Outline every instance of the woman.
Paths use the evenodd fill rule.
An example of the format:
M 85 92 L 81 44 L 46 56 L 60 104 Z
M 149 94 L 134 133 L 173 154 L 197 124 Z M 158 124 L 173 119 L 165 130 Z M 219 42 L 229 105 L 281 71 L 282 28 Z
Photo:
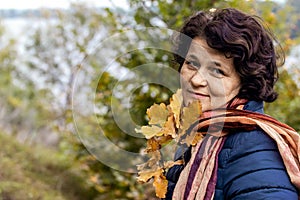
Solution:
M 178 150 L 175 156 L 176 160 L 182 159 L 185 164 L 173 166 L 167 173 L 168 185 L 167 199 L 279 199 L 298 199 L 298 194 L 300 187 L 299 156 L 299 135 L 289 127 L 263 114 L 263 102 L 272 102 L 278 97 L 273 88 L 277 78 L 277 56 L 274 45 L 274 38 L 270 32 L 264 28 L 259 19 L 232 8 L 228 8 L 211 12 L 200 12 L 190 18 L 182 28 L 177 40 L 175 60 L 180 64 L 181 83 L 184 106 L 196 100 L 201 100 L 203 113 L 198 122 L 193 125 L 192 130 L 206 134 L 203 140 L 193 147 Z

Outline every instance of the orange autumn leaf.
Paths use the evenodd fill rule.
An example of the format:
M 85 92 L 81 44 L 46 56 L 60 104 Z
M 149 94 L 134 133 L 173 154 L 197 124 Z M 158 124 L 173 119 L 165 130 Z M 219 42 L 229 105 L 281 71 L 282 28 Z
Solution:
M 148 156 L 151 157 L 147 160 L 148 161 L 144 163 L 137 166 L 137 168 L 139 171 L 138 175 L 139 174 L 142 174 L 144 172 L 148 172 L 149 170 L 152 171 L 156 171 L 157 169 L 158 168 L 162 168 L 159 166 L 157 166 L 157 163 L 160 162 L 161 158 L 161 155 L 159 151 L 150 151 L 152 152 L 148 152 Z
M 147 140 L 147 145 L 146 152 L 148 152 L 148 153 L 152 151 L 152 152 L 155 151 L 159 150 L 161 147 L 160 143 L 156 140 L 154 139 L 156 138 L 149 138 L 151 139 Z
M 165 198 L 165 195 L 167 191 L 168 182 L 163 174 L 164 170 L 161 168 L 159 168 L 155 170 L 146 170 L 139 173 L 138 181 L 143 183 L 148 182 L 152 177 L 153 179 L 153 185 L 155 189 L 156 193 L 156 196 L 160 198 Z
M 181 125 L 178 136 L 179 136 L 179 140 L 182 136 L 186 136 L 186 131 L 189 129 L 192 124 L 196 122 L 200 115 L 202 110 L 201 103 L 198 101 L 193 101 L 193 102 L 188 105 L 188 106 L 183 108 L 182 115 L 182 120 Z M 193 135 L 195 133 L 188 133 L 190 134 L 186 137 L 185 142 L 188 146 L 192 144 L 194 138 Z
M 139 182 L 144 183 L 148 182 L 150 179 L 156 176 L 161 174 L 161 170 L 163 169 L 160 168 L 156 170 L 144 170 L 139 172 L 138 175 L 139 175 L 137 179 Z
M 147 167 L 155 170 L 158 168 L 160 168 L 160 166 L 157 166 L 157 163 L 160 162 L 161 158 L 161 155 L 159 151 L 153 151 L 155 152 L 151 152 L 149 153 L 150 159 L 145 163 L 147 163 Z
M 161 136 L 162 135 L 167 136 L 169 135 L 173 137 L 174 139 L 176 136 L 176 131 L 174 121 L 174 117 L 175 116 L 171 115 L 167 118 L 167 121 L 165 123 L 163 129 L 162 127 L 161 135 L 157 134 L 157 136 Z
M 173 114 L 175 120 L 176 128 L 179 128 L 180 122 L 180 118 L 182 103 L 183 102 L 182 98 L 181 89 L 180 89 L 174 94 L 173 94 L 171 99 L 170 100 L 170 104 L 169 106 Z
M 191 143 L 192 146 L 195 146 L 198 142 L 204 138 L 204 135 L 201 133 L 197 132 L 194 136 L 194 137 Z
M 155 137 L 155 140 L 161 145 L 169 143 L 172 139 L 173 141 L 173 137 L 170 135 L 165 136 Z
M 137 133 L 141 133 L 146 137 L 144 138 L 149 139 L 157 135 L 161 132 L 162 128 L 154 125 L 150 126 L 142 126 L 141 129 L 135 129 Z
M 186 144 L 190 146 L 195 146 L 198 142 L 204 138 L 204 135 L 203 137 L 202 133 L 197 132 L 193 130 L 192 129 L 189 133 L 184 135 L 184 140 L 183 138 L 180 142 L 183 144 Z
M 137 166 L 138 170 L 138 175 L 137 180 L 142 183 L 148 182 L 149 180 L 153 180 L 153 185 L 155 188 L 156 196 L 160 198 L 165 198 L 168 182 L 164 175 L 165 171 L 175 165 L 179 165 L 183 164 L 183 161 L 167 161 L 166 163 L 160 151 L 163 146 L 168 144 L 172 141 L 184 143 L 188 145 L 195 145 L 198 141 L 202 140 L 202 134 L 197 133 L 188 135 L 186 133 L 190 127 L 199 117 L 201 113 L 201 105 L 199 101 L 191 103 L 186 107 L 182 107 L 182 100 L 181 91 L 180 89 L 171 97 L 169 105 L 161 104 L 155 104 L 148 109 L 147 112 L 149 119 L 148 125 L 140 127 L 142 129 L 136 129 L 137 132 L 143 134 L 147 140 L 147 145 L 145 152 L 147 153 L 148 159 L 145 163 Z
M 170 168 L 174 166 L 175 165 L 180 165 L 184 164 L 183 160 L 179 160 L 175 161 L 168 161 L 164 163 L 164 168 Z
M 155 104 L 148 109 L 147 110 L 147 114 L 150 120 L 149 119 L 149 124 L 152 125 L 158 125 L 163 126 L 166 121 L 167 117 L 168 117 L 169 113 L 165 104 L 161 103 L 162 104 Z
M 154 179 L 153 186 L 155 187 L 156 195 L 157 197 L 161 198 L 165 198 L 166 196 L 167 189 L 168 185 L 168 181 L 167 181 L 165 176 L 161 174 L 155 176 Z

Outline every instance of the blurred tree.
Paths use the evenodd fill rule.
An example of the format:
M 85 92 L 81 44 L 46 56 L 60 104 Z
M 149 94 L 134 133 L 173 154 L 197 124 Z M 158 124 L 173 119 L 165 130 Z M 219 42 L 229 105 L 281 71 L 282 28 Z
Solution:
M 273 2 L 269 1 L 265 1 L 260 4 L 260 16 L 265 19 L 268 27 L 273 31 L 279 42 L 287 57 L 298 57 L 290 53 L 296 50 L 297 46 L 295 45 L 299 44 L 299 35 L 296 27 L 298 27 L 299 16 L 300 16 L 297 12 L 297 3 L 292 1 L 288 1 L 284 4 L 277 4 Z M 299 119 L 294 117 L 296 112 L 297 114 L 300 110 L 300 105 L 298 102 L 300 101 L 299 94 L 299 80 L 296 80 L 295 77 L 299 77 L 299 70 L 293 70 L 294 66 L 291 65 L 291 62 L 287 62 L 279 70 L 279 79 L 275 87 L 275 88 L 279 95 L 278 99 L 272 103 L 266 103 L 265 110 L 266 113 L 291 126 L 296 129 L 296 131 L 300 132 Z
M 289 14 L 290 16 L 291 17 L 295 19 L 296 21 L 295 23 L 291 24 L 291 27 L 292 35 L 291 35 L 293 39 L 298 39 L 299 41 L 300 31 L 300 16 L 298 15 L 293 15 Z M 296 0 L 287 0 L 286 3 L 290 5 L 293 9 L 294 11 L 298 11 L 300 8 L 300 2 Z
M 1 119 L 5 120 L 4 119 L 4 115 L 8 113 L 4 110 L 7 104 L 12 104 L 10 105 L 18 104 L 18 102 L 14 100 L 10 92 L 10 89 L 12 85 L 12 76 L 11 72 L 15 69 L 15 66 L 13 61 L 16 55 L 15 46 L 14 47 L 15 41 L 12 39 L 8 39 L 8 40 L 4 38 L 5 29 L 1 24 L 0 31 L 0 38 L 1 42 L 0 51 L 0 60 L 1 64 L 0 83 L 1 84 L 0 91 L 0 95 Z M 2 126 L 6 123 L 4 123 L 0 125 Z
M 299 100 L 300 102 L 299 91 L 300 91 L 297 85 L 293 80 L 291 75 L 290 75 L 286 69 L 281 69 L 280 76 L 280 80 L 276 85 L 276 91 L 277 91 L 279 95 L 278 99 L 274 102 L 272 103 L 266 104 L 266 112 L 270 115 L 276 118 L 282 122 L 286 123 L 291 126 L 299 132 L 300 132 L 300 121 L 298 117 L 295 117 L 300 110 Z
M 80 69 L 80 65 L 81 63 L 87 55 L 92 42 L 99 37 L 95 32 L 101 25 L 101 16 L 94 13 L 96 12 L 88 12 L 88 8 L 82 5 L 74 5 L 70 10 L 66 11 L 59 10 L 54 12 L 53 10 L 44 12 L 44 24 L 41 23 L 32 34 L 26 45 L 28 56 L 27 62 L 28 70 L 34 72 L 36 76 L 31 76 L 31 81 L 40 87 L 49 89 L 52 95 L 56 97 L 52 103 L 53 112 L 56 113 L 56 118 L 57 128 L 64 130 L 71 119 L 72 88 L 75 82 L 76 74 Z
M 1 69 L 0 78 L 0 93 L 1 121 L 1 128 L 3 129 L 11 129 L 12 127 L 6 125 L 11 120 L 17 115 L 18 115 L 16 110 L 14 109 L 20 105 L 20 104 L 19 100 L 14 97 L 14 89 L 12 89 L 13 85 L 13 75 L 12 73 L 15 69 L 15 65 L 14 60 L 16 56 L 15 45 L 15 41 L 12 39 L 5 39 L 4 35 L 5 31 L 5 29 L 2 25 L 0 28 L 0 38 L 1 42 L 0 51 L 0 60 L 1 66 L 0 71 Z M 9 133 L 13 131 L 9 130 Z
M 35 27 L 26 45 L 26 49 L 28 53 L 26 63 L 28 68 L 23 71 L 31 73 L 25 73 L 23 79 L 26 80 L 26 87 L 41 88 L 48 96 L 39 96 L 40 100 L 45 97 L 46 104 L 51 105 L 51 109 L 49 115 L 50 124 L 44 123 L 50 126 L 55 131 L 60 133 L 60 146 L 64 152 L 68 154 L 76 160 L 73 161 L 82 163 L 82 172 L 86 174 L 87 178 L 87 184 L 94 188 L 95 196 L 101 195 L 101 199 L 124 197 L 138 198 L 142 193 L 138 191 L 138 187 L 134 177 L 127 173 L 123 174 L 115 171 L 101 163 L 90 153 L 84 143 L 80 143 L 85 139 L 93 141 L 96 131 L 95 127 L 99 126 L 98 121 L 104 129 L 106 136 L 118 145 L 127 149 L 131 149 L 137 152 L 144 143 L 142 139 L 134 143 L 132 139 L 126 135 L 119 134 L 121 131 L 113 120 L 110 105 L 112 89 L 118 78 L 115 76 L 123 74 L 112 74 L 105 72 L 105 68 L 111 60 L 115 59 L 115 55 L 122 43 L 115 41 L 105 46 L 101 46 L 101 42 L 106 40 L 110 36 L 117 33 L 121 33 L 128 22 L 122 15 L 123 11 L 118 9 L 113 12 L 109 9 L 100 9 L 88 7 L 83 4 L 74 4 L 69 10 L 65 11 L 45 12 L 43 23 L 39 26 Z M 93 98 L 90 102 L 90 97 L 94 96 L 95 91 L 97 105 L 100 109 L 97 122 L 90 116 L 86 116 L 87 104 L 75 111 L 72 109 L 81 107 L 77 103 L 93 104 Z M 76 127 L 73 126 L 73 114 L 80 117 L 80 121 L 87 124 L 79 130 L 83 135 L 74 135 Z M 79 98 L 82 102 L 76 102 L 72 105 L 74 96 Z M 96 81 L 96 88 L 92 87 Z
M 26 140 L 30 139 L 29 135 L 32 135 L 38 129 L 45 127 L 46 122 L 41 120 L 46 120 L 45 116 L 50 117 L 47 114 L 47 109 L 44 104 L 45 102 L 37 100 L 37 96 L 45 94 L 45 90 L 38 90 L 30 81 L 28 82 L 22 79 L 23 75 L 21 68 L 18 63 L 19 59 L 19 55 L 17 49 L 17 40 L 8 36 L 5 29 L 1 25 L 0 36 L 1 43 L 0 48 L 0 61 L 1 65 L 0 82 L 1 87 L 0 90 L 0 105 L 1 109 L 0 116 L 0 123 L 1 129 L 8 133 L 16 135 L 23 142 Z M 38 113 L 35 108 L 40 108 Z
M 107 154 L 111 160 L 118 159 L 120 155 L 104 150 L 109 144 L 103 144 L 97 139 L 99 132 L 95 127 L 100 127 L 108 141 L 127 151 L 137 153 L 145 146 L 145 139 L 136 137 L 131 121 L 136 125 L 142 125 L 146 123 L 146 109 L 155 102 L 159 103 L 167 101 L 173 91 L 169 88 L 159 84 L 151 82 L 151 78 L 172 81 L 172 85 L 178 85 L 178 76 L 169 77 L 163 73 L 164 67 L 172 65 L 172 55 L 167 49 L 171 42 L 165 38 L 169 32 L 163 28 L 178 30 L 186 18 L 195 12 L 202 9 L 229 7 L 237 7 L 242 10 L 262 16 L 267 21 L 267 25 L 278 34 L 279 41 L 283 41 L 283 48 L 287 52 L 294 41 L 291 37 L 291 22 L 289 17 L 295 11 L 286 4 L 278 4 L 271 2 L 257 2 L 253 0 L 242 1 L 238 0 L 224 1 L 217 0 L 213 1 L 205 0 L 194 1 L 130 0 L 129 4 L 131 9 L 126 11 L 119 8 L 112 8 L 100 9 L 89 7 L 84 4 L 75 4 L 67 11 L 45 12 L 44 25 L 37 27 L 31 36 L 27 44 L 27 65 L 29 74 L 23 74 L 23 80 L 27 80 L 26 85 L 30 91 L 39 91 L 34 99 L 29 98 L 30 102 L 34 102 L 34 106 L 40 105 L 47 109 L 42 116 L 49 115 L 52 122 L 51 127 L 56 127 L 61 136 L 60 148 L 81 164 L 82 172 L 86 174 L 86 181 L 95 191 L 94 197 L 98 199 L 151 199 L 154 195 L 151 190 L 136 183 L 133 174 L 117 171 L 102 163 L 97 160 L 97 154 Z M 282 92 L 282 99 L 278 99 L 278 104 L 267 105 L 267 110 L 291 125 L 298 123 L 287 116 L 299 110 L 298 98 L 285 90 L 292 89 L 299 91 L 289 74 L 282 72 L 282 78 L 278 85 L 279 92 Z M 73 120 L 74 116 L 78 117 L 79 122 L 84 125 L 74 127 Z M 99 142 L 98 150 L 93 151 L 91 146 L 87 146 L 86 140 L 95 146 Z M 136 70 L 142 66 L 147 66 L 142 70 Z M 74 135 L 76 127 L 78 135 Z M 47 124 L 49 120 L 41 122 Z M 128 167 L 127 171 L 134 171 Z M 93 105 L 91 110 L 89 104 Z M 145 44 L 146 40 L 150 45 Z M 150 29 L 155 27 L 159 29 Z

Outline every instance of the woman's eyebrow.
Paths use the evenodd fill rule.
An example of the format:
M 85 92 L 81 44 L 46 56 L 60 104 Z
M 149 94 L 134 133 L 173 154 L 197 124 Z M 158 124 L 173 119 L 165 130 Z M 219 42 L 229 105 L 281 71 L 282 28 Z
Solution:
M 230 68 L 231 67 L 229 67 L 225 64 L 223 62 L 223 64 L 220 62 L 216 61 L 212 61 L 212 63 L 218 67 L 219 67 L 226 70 Z
M 188 54 L 186 58 L 197 60 L 199 60 L 197 56 L 193 54 Z
M 222 67 L 224 65 L 220 65 L 222 64 L 216 61 L 212 61 L 213 64 L 219 67 Z
M 225 70 L 228 70 L 228 66 L 223 64 L 220 62 L 216 60 L 212 60 L 208 63 L 210 63 Z M 191 53 L 187 55 L 186 58 L 187 59 L 192 59 L 198 61 L 199 61 L 199 57 L 194 53 Z

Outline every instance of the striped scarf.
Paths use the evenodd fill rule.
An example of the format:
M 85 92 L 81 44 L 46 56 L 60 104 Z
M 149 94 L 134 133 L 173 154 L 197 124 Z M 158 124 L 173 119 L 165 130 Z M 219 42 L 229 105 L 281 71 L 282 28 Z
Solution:
M 191 128 L 196 134 L 200 133 L 206 135 L 197 145 L 192 148 L 191 158 L 181 173 L 178 181 L 174 190 L 173 197 L 174 200 L 208 200 L 213 199 L 215 188 L 217 182 L 218 154 L 222 148 L 225 140 L 225 137 L 229 132 L 243 130 L 252 130 L 259 127 L 267 133 L 277 144 L 281 156 L 291 181 L 300 192 L 300 135 L 293 129 L 287 125 L 280 122 L 266 115 L 243 110 L 240 107 L 232 109 L 225 109 L 215 110 L 204 114 L 198 121 L 193 124 Z

